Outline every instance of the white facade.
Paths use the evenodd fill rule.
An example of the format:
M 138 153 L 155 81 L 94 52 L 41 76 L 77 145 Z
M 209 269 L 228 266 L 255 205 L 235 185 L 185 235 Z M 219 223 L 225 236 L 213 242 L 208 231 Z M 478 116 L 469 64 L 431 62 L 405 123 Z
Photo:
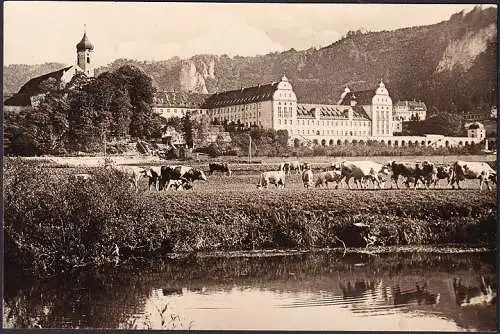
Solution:
M 389 95 L 389 93 L 385 86 L 385 84 L 381 81 L 372 99 L 372 104 L 370 107 L 370 113 L 369 115 L 372 121 L 372 136 L 393 136 L 393 128 L 392 121 L 393 123 L 392 108 L 392 100 Z
M 161 116 L 166 119 L 174 117 L 182 118 L 188 113 L 190 113 L 190 118 L 198 120 L 204 116 L 208 115 L 208 110 L 200 108 L 192 108 L 179 106 L 161 105 L 153 105 L 153 112 Z
M 414 101 L 399 101 L 393 105 L 393 132 L 402 132 L 403 128 L 403 123 L 413 120 L 417 120 L 422 121 L 426 119 L 427 108 L 424 102 L 418 101 L 412 100 Z
M 426 116 L 426 108 L 420 109 L 415 106 L 426 105 L 421 102 L 399 103 L 396 109 L 385 85 L 382 80 L 374 91 L 352 92 L 347 86 L 337 105 L 299 103 L 287 76 L 283 76 L 280 82 L 214 94 L 207 99 L 208 102 L 195 109 L 155 106 L 154 110 L 167 118 L 174 116 L 182 117 L 187 111 L 201 115 L 207 115 L 211 121 L 240 123 L 245 126 L 255 125 L 264 128 L 288 131 L 291 144 L 296 139 L 302 142 L 324 145 L 343 145 L 347 143 L 375 141 L 390 146 L 421 146 L 442 147 L 468 145 L 481 142 L 481 136 L 469 137 L 447 137 L 439 135 L 411 136 L 392 136 L 397 122 L 395 114 L 409 120 L 413 112 L 419 112 L 419 117 L 422 121 Z M 358 104 L 357 94 L 362 96 Z
M 478 122 L 475 122 L 468 126 L 467 131 L 467 136 L 470 138 L 475 138 L 481 140 L 485 139 L 486 135 L 484 126 L 483 124 Z

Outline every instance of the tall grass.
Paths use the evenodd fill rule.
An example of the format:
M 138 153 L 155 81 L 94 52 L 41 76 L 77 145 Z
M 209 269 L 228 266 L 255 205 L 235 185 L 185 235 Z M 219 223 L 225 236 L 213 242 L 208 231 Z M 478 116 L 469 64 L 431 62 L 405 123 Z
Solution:
M 320 247 L 364 246 L 368 243 L 375 245 L 411 245 L 456 243 L 494 246 L 496 226 L 496 201 L 493 194 L 475 190 L 457 191 L 329 191 L 294 189 L 260 191 L 256 189 L 243 192 L 228 187 L 219 189 L 216 185 L 178 193 L 134 192 L 120 175 L 95 167 L 92 180 L 71 181 L 65 173 L 52 173 L 56 170 L 25 164 L 15 158 L 4 163 L 4 234 L 7 265 L 15 265 L 35 273 L 50 273 L 120 261 L 132 255 L 151 256 L 159 253 L 205 251 L 268 249 L 308 249 Z M 367 227 L 357 227 L 361 223 Z

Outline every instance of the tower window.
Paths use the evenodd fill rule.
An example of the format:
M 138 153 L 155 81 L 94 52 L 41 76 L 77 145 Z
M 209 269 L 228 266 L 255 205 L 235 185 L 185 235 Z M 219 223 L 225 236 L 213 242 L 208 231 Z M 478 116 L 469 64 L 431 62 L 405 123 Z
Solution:
M 87 56 L 87 62 L 89 65 L 90 61 L 90 57 Z

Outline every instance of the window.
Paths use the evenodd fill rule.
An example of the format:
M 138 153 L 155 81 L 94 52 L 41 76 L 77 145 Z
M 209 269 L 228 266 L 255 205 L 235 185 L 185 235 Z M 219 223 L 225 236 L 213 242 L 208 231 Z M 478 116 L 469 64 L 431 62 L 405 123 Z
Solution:
M 287 120 L 285 118 L 284 122 L 285 126 L 287 124 Z
M 90 64 L 90 58 L 91 57 L 87 56 L 87 63 Z
M 278 124 L 281 124 L 281 119 L 278 119 Z

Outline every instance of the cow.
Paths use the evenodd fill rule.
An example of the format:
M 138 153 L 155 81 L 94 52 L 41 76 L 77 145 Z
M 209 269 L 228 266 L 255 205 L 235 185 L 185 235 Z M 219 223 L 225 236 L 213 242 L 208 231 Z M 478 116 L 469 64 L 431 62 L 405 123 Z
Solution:
M 196 180 L 201 180 L 205 181 L 208 179 L 203 171 L 187 166 L 162 166 L 161 169 L 160 186 L 160 190 L 164 189 L 168 184 L 170 180 L 179 180 L 183 181 L 183 184 L 188 184 L 193 182 Z
M 372 182 L 377 184 L 379 188 L 382 188 L 381 183 L 383 181 L 380 174 L 387 174 L 388 167 L 371 161 L 358 161 L 352 162 L 348 161 L 344 161 L 340 163 L 341 173 L 341 179 L 345 178 L 345 182 L 350 190 L 349 180 L 354 177 L 355 184 L 360 188 L 364 187 L 363 181 L 368 180 L 372 180 Z
M 283 162 L 281 163 L 280 163 L 279 167 L 279 171 L 284 171 L 286 175 L 290 175 L 290 164 L 287 162 Z
M 70 177 L 71 180 L 88 180 L 92 178 L 92 175 L 87 173 L 78 173 L 76 174 L 72 174 Z
M 443 165 L 439 166 L 436 166 L 436 169 L 434 174 L 429 185 L 433 185 L 435 189 L 436 188 L 440 180 L 446 180 L 448 185 L 450 184 L 453 176 L 453 166 Z
M 462 283 L 461 279 L 454 278 L 453 283 L 453 287 L 455 295 L 456 304 L 462 307 L 464 306 L 479 305 L 492 305 L 496 304 L 496 291 L 493 290 L 491 284 L 486 282 L 484 276 L 480 276 L 479 286 L 467 286 Z
M 138 183 L 140 179 L 144 176 L 145 176 L 145 169 L 141 167 L 133 166 L 123 166 L 113 165 L 109 165 L 105 167 L 108 168 L 123 175 L 129 181 L 136 191 L 138 191 L 139 190 Z
M 283 171 L 268 171 L 266 172 L 262 172 L 260 176 L 259 183 L 257 184 L 257 188 L 267 188 L 269 184 L 274 184 L 277 189 L 279 187 L 284 188 L 285 186 L 285 172 Z
M 187 182 L 184 180 L 178 179 L 180 180 L 169 180 L 167 186 L 166 184 L 165 190 L 172 189 L 172 188 L 176 190 L 184 189 L 187 190 L 191 189 L 193 187 L 191 182 Z
M 209 176 L 213 174 L 214 171 L 220 171 L 226 173 L 227 173 L 228 176 L 231 176 L 232 172 L 227 163 L 210 163 L 209 166 L 209 170 L 208 174 Z
M 409 187 L 410 182 L 414 182 L 414 188 L 416 188 L 420 180 L 426 188 L 429 184 L 433 174 L 435 174 L 435 167 L 432 163 L 428 161 L 424 161 L 421 163 L 417 163 L 401 162 L 391 161 L 384 165 L 391 170 L 392 174 L 391 178 L 395 183 L 398 190 L 399 188 L 398 180 L 400 176 L 406 177 L 405 185 Z
M 295 170 L 296 174 L 302 174 L 303 164 L 298 161 L 292 161 L 290 162 L 289 163 L 289 173 L 290 173 Z
M 305 188 L 309 188 L 312 187 L 314 177 L 312 172 L 310 168 L 308 168 L 302 172 L 302 178 L 303 184 Z
M 148 178 L 148 190 L 151 190 L 151 186 L 154 185 L 155 189 L 159 191 L 159 186 L 161 175 L 161 167 L 155 166 L 152 167 L 144 168 L 141 172 L 144 176 Z
M 331 182 L 335 182 L 337 183 L 335 188 L 337 189 L 339 185 L 342 178 L 342 174 L 341 171 L 337 170 L 332 170 L 334 171 L 325 171 L 318 174 L 317 175 L 316 184 L 315 182 L 315 187 L 320 187 L 324 185 L 328 188 L 328 183 Z
M 459 190 L 460 188 L 461 190 L 459 182 L 468 179 L 479 179 L 480 181 L 479 189 L 482 191 L 483 183 L 486 183 L 488 190 L 492 190 L 489 183 L 490 181 L 496 184 L 496 172 L 486 163 L 478 162 L 474 162 L 456 161 L 453 165 L 453 175 L 450 185 L 454 188 L 455 182 Z

